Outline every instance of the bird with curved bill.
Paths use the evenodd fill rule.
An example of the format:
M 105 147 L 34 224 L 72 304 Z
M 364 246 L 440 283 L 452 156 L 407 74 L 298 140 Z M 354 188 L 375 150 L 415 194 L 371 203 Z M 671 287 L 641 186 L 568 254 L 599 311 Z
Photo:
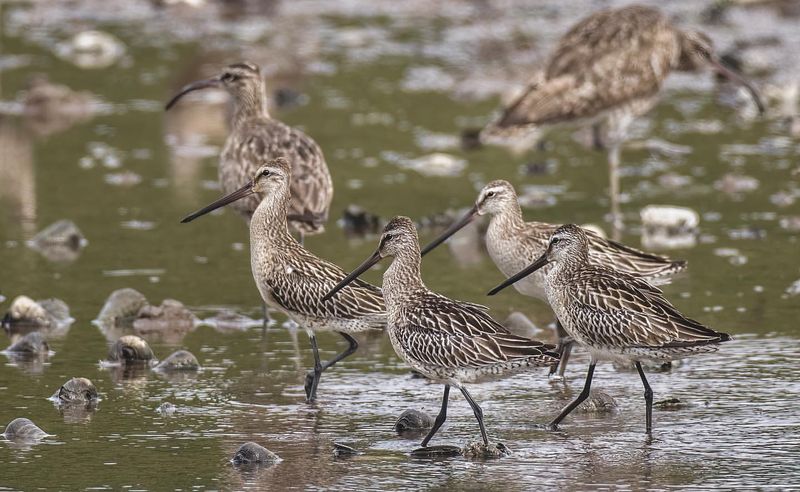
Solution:
M 422 249 L 423 257 L 461 229 L 483 215 L 490 215 L 491 219 L 485 237 L 486 248 L 495 265 L 507 277 L 517 273 L 545 251 L 550 237 L 559 225 L 535 221 L 525 223 L 514 187 L 506 180 L 495 180 L 486 184 L 480 192 L 472 208 L 438 237 Z M 610 266 L 623 272 L 654 282 L 667 282 L 670 276 L 684 270 L 687 262 L 643 252 L 615 241 L 609 240 L 592 231 L 584 230 L 589 241 L 589 261 L 593 264 Z M 548 269 L 544 269 L 516 282 L 514 286 L 521 294 L 547 301 L 544 286 L 544 275 Z M 557 319 L 556 325 L 559 341 L 560 363 L 551 368 L 551 375 L 557 371 L 563 377 L 573 343 Z
M 384 258 L 393 257 L 383 276 L 382 288 L 388 316 L 387 331 L 394 350 L 411 367 L 428 378 L 444 384 L 444 393 L 440 410 L 430 431 L 420 445 L 425 449 L 446 419 L 450 387 L 458 388 L 470 405 L 478 422 L 484 446 L 489 446 L 482 410 L 469 393 L 465 385 L 477 381 L 499 378 L 513 373 L 551 365 L 557 361 L 558 354 L 554 352 L 554 346 L 512 334 L 490 316 L 486 307 L 472 303 L 454 300 L 429 290 L 422 281 L 420 269 L 421 260 L 417 231 L 412 221 L 406 217 L 395 217 L 385 227 L 376 250 L 372 255 L 322 298 L 323 301 L 337 301 L 349 284 Z M 416 450 L 415 454 L 424 454 L 426 450 Z
M 611 359 L 634 364 L 644 386 L 646 407 L 646 433 L 651 434 L 653 393 L 642 368 L 641 361 L 665 362 L 697 354 L 717 351 L 720 343 L 732 339 L 728 334 L 715 331 L 680 313 L 664 296 L 661 290 L 641 279 L 608 267 L 593 265 L 589 260 L 589 240 L 585 231 L 574 224 L 560 226 L 552 235 L 544 253 L 527 267 L 490 291 L 488 295 L 493 295 L 544 267 L 550 266 L 545 275 L 545 291 L 549 302 L 567 332 L 575 341 L 588 349 L 591 357 L 583 391 L 548 425 L 552 430 L 583 401 L 588 397 L 596 363 L 600 360 Z

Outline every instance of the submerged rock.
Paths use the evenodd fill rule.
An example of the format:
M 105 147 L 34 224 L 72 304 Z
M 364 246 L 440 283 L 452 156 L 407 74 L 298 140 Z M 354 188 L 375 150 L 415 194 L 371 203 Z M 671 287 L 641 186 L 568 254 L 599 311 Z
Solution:
M 148 306 L 148 301 L 144 295 L 132 288 L 124 288 L 113 291 L 105 303 L 96 320 L 103 325 L 107 324 L 112 325 L 132 323 L 141 309 Z
M 263 325 L 263 320 L 257 320 L 228 309 L 223 309 L 214 316 L 202 320 L 202 323 L 212 327 L 218 331 L 226 331 L 245 330 L 249 328 Z
M 27 242 L 28 247 L 38 252 L 48 260 L 55 262 L 71 262 L 78 258 L 82 249 L 89 243 L 78 228 L 72 221 L 66 220 L 61 220 L 52 224 L 35 235 L 32 239 Z
M 355 456 L 363 453 L 350 446 L 340 443 L 333 442 L 334 447 L 333 452 L 334 457 L 338 458 L 342 458 Z
M 688 403 L 682 401 L 682 400 L 673 397 L 657 401 L 653 403 L 654 408 L 665 410 L 676 410 L 684 408 L 689 406 Z
M 504 457 L 510 455 L 510 451 L 503 443 L 491 443 L 487 446 L 481 441 L 474 441 L 467 444 L 462 451 L 463 456 L 467 458 L 480 459 L 488 459 Z
M 458 176 L 466 167 L 466 161 L 449 154 L 441 153 L 432 153 L 415 159 L 411 159 L 402 163 L 402 167 L 414 170 L 425 176 Z
M 240 446 L 230 461 L 235 465 L 275 464 L 281 460 L 279 456 L 260 445 L 253 442 L 247 442 Z
M 125 46 L 119 39 L 109 33 L 93 30 L 87 30 L 77 34 L 67 41 L 57 44 L 55 52 L 61 58 L 71 62 L 78 67 L 86 69 L 97 69 L 109 67 L 115 63 L 126 51 Z
M 407 409 L 401 413 L 394 426 L 395 431 L 400 435 L 407 434 L 416 434 L 429 429 L 433 426 L 434 418 L 424 412 L 414 409 Z
M 162 402 L 156 410 L 160 414 L 166 416 L 173 415 L 177 409 L 175 405 L 169 402 Z
M 70 379 L 65 383 L 55 392 L 51 398 L 55 402 L 61 404 L 69 404 L 78 403 L 89 404 L 97 402 L 99 397 L 96 387 L 88 378 L 76 377 Z
M 37 74 L 30 79 L 22 101 L 27 125 L 38 135 L 50 135 L 66 129 L 73 125 L 89 119 L 99 108 L 99 101 L 90 93 L 83 91 L 75 91 L 65 85 L 50 82 L 46 74 Z
M 16 418 L 7 425 L 3 434 L 6 439 L 12 441 L 35 441 L 40 440 L 48 436 L 48 434 L 37 426 L 30 420 L 26 418 Z
M 141 307 L 137 313 L 136 318 L 133 322 L 133 326 L 138 332 L 143 333 L 151 331 L 160 331 L 168 328 L 173 329 L 180 326 L 189 327 L 193 327 L 197 318 L 179 301 L 172 299 L 165 299 L 160 306 L 146 305 Z
M 362 237 L 368 235 L 373 235 L 378 233 L 381 223 L 381 219 L 376 215 L 369 213 L 358 205 L 350 204 L 344 211 L 342 216 L 341 223 L 345 235 L 349 237 Z
M 34 327 L 51 328 L 63 323 L 70 323 L 72 319 L 69 314 L 69 309 L 65 302 L 58 299 L 48 299 L 35 301 L 26 296 L 22 295 L 14 299 L 8 311 L 3 319 L 3 324 L 10 327 L 17 324 Z
M 464 452 L 460 447 L 449 445 L 439 445 L 435 446 L 420 447 L 411 451 L 410 456 L 417 458 L 440 458 L 461 456 Z M 481 441 L 480 446 L 484 445 Z
M 111 347 L 109 351 L 108 358 L 110 361 L 126 363 L 145 363 L 155 358 L 152 350 L 145 340 L 135 335 L 126 335 L 117 340 Z
M 172 371 L 197 371 L 200 367 L 198 360 L 191 352 L 184 350 L 180 350 L 173 353 L 156 365 L 154 369 L 167 372 Z
M 5 350 L 7 353 L 33 355 L 41 355 L 48 354 L 50 349 L 48 344 L 40 332 L 31 332 L 21 337 L 13 343 Z
M 577 407 L 579 411 L 587 413 L 608 413 L 616 411 L 618 409 L 618 405 L 614 398 L 602 391 L 598 390 L 591 390 L 588 398 Z
M 538 327 L 524 314 L 518 311 L 515 311 L 510 314 L 502 324 L 513 334 L 523 337 L 533 339 L 537 335 L 543 331 Z

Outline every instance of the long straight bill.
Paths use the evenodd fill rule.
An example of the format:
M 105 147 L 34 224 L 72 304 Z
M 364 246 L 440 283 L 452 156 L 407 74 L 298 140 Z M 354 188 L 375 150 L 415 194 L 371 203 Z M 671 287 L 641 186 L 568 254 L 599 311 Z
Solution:
M 435 239 L 421 250 L 421 255 L 423 256 L 438 246 L 450 237 L 475 219 L 477 212 L 477 205 L 475 205 L 460 219 L 454 223 L 438 237 Z
M 255 192 L 252 189 L 252 183 L 248 182 L 245 186 L 217 200 L 203 208 L 184 217 L 181 221 L 181 223 L 187 223 L 199 217 L 238 200 L 250 195 Z
M 750 94 L 761 115 L 765 112 L 765 108 L 758 92 L 752 84 L 741 75 L 727 67 L 718 60 L 712 58 L 710 62 L 714 69 L 721 75 L 735 83 L 745 87 Z
M 505 281 L 490 291 L 487 295 L 492 296 L 509 286 L 522 279 L 545 266 L 549 262 L 546 256 L 546 252 L 542 255 L 530 265 L 518 273 L 510 277 Z
M 381 260 L 379 250 L 376 250 L 373 254 L 358 267 L 354 270 L 341 281 L 330 291 L 322 297 L 322 301 L 326 301 L 332 298 L 335 294 L 357 278 L 366 271 Z

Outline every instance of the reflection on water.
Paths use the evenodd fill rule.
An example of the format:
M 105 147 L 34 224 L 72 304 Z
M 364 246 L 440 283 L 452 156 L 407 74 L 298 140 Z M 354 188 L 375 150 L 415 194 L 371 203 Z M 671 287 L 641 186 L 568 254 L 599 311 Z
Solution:
M 473 202 L 477 190 L 490 179 L 507 178 L 520 190 L 528 220 L 598 224 L 609 232 L 606 157 L 575 142 L 570 131 L 551 131 L 544 146 L 519 157 L 496 147 L 466 153 L 457 147 L 460 130 L 485 124 L 503 95 L 524 83 L 553 42 L 580 12 L 598 8 L 594 2 L 426 2 L 204 2 L 201 6 L 133 0 L 110 12 L 99 0 L 3 7 L 0 101 L 17 101 L 31 74 L 39 73 L 108 104 L 103 111 L 35 139 L 20 113 L 0 117 L 0 219 L 1 313 L 17 295 L 65 300 L 75 323 L 43 334 L 55 354 L 31 361 L 0 359 L 0 427 L 23 415 L 54 436 L 31 448 L 0 440 L 0 487 L 31 489 L 54 486 L 42 463 L 58 470 L 58 488 L 263 489 L 278 483 L 307 488 L 363 489 L 492 487 L 514 490 L 546 488 L 756 486 L 796 484 L 800 420 L 794 407 L 800 388 L 797 265 L 800 146 L 784 120 L 798 111 L 789 89 L 776 98 L 768 119 L 750 118 L 746 109 L 720 107 L 710 76 L 671 77 L 661 103 L 636 125 L 620 171 L 627 244 L 676 247 L 669 255 L 689 260 L 689 270 L 663 289 L 683 312 L 735 337 L 716 354 L 689 360 L 666 371 L 649 373 L 656 401 L 675 397 L 683 404 L 655 410 L 653 439 L 645 437 L 643 392 L 637 374 L 600 365 L 595 384 L 619 404 L 618 412 L 571 414 L 559 432 L 545 432 L 535 425 L 549 421 L 581 388 L 588 357 L 577 349 L 565 381 L 546 378 L 545 371 L 469 388 L 484 409 L 490 438 L 508 445 L 512 455 L 498 460 L 410 459 L 420 439 L 397 437 L 392 425 L 406 408 L 437 413 L 442 388 L 411 376 L 380 333 L 362 337 L 358 353 L 324 374 L 316 406 L 304 404 L 303 381 L 312 359 L 303 329 L 260 328 L 261 304 L 250 273 L 248 235 L 242 221 L 226 211 L 192 228 L 179 225 L 180 217 L 217 197 L 217 153 L 227 131 L 225 98 L 183 104 L 164 115 L 162 103 L 182 82 L 201 78 L 226 63 L 246 58 L 260 63 L 280 101 L 272 113 L 310 133 L 325 151 L 337 187 L 331 217 L 357 203 L 359 218 L 407 215 L 426 223 Z M 798 79 L 798 60 L 784 54 L 800 42 L 796 22 L 774 9 L 729 7 L 723 23 L 703 27 L 722 49 L 739 49 L 744 68 L 761 86 L 792 87 Z M 553 322 L 549 307 L 514 293 L 490 299 L 484 293 L 502 277 L 483 251 L 477 228 L 426 258 L 422 271 L 429 286 L 452 297 L 489 305 L 498 320 L 518 311 L 541 327 Z M 109 293 L 129 286 L 150 299 L 179 299 L 204 323 L 173 323 L 166 317 L 146 326 L 99 330 L 91 325 Z M 145 366 L 102 366 L 110 341 L 131 333 L 145 334 L 158 358 L 182 348 L 196 354 L 201 371 L 166 375 Z M 83 70 L 55 59 L 54 48 L 90 26 L 111 33 L 125 45 L 125 55 L 108 69 Z M 90 243 L 69 263 L 53 263 L 24 245 L 36 231 L 63 218 L 78 224 Z M 307 239 L 308 249 L 350 270 L 375 247 L 371 240 L 353 240 L 332 224 L 325 235 Z M 661 241 L 660 230 L 639 213 L 648 206 L 686 207 L 693 222 L 688 240 Z M 55 407 L 48 399 L 70 376 L 91 378 L 102 398 L 96 409 Z M 455 397 L 436 443 L 462 446 L 480 434 L 464 399 Z M 257 442 L 284 459 L 276 465 L 241 470 L 228 462 L 245 441 Z M 663 6 L 688 26 L 702 22 L 697 2 L 685 0 Z M 456 175 L 405 165 L 444 151 Z M 324 359 L 342 350 L 340 337 L 325 333 L 318 337 Z M 362 453 L 349 458 L 333 457 L 333 442 L 348 444 Z M 776 41 L 772 48 L 740 43 L 767 35 Z M 421 241 L 428 242 L 438 231 L 423 227 Z M 380 271 L 367 273 L 367 280 L 379 282 Z M 550 330 L 536 335 L 551 342 Z

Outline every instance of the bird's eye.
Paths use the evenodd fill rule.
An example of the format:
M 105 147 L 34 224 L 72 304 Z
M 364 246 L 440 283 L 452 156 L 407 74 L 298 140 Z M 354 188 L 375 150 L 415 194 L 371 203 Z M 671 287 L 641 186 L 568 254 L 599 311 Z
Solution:
M 487 192 L 486 196 L 487 198 L 495 196 L 496 193 L 494 191 L 490 191 L 488 192 Z
M 221 80 L 225 82 L 230 82 L 234 80 L 235 80 L 236 76 L 229 72 L 227 72 L 222 75 Z
M 560 240 L 561 239 L 557 237 L 553 237 L 550 242 L 551 244 L 552 245 L 553 245 L 559 242 Z

